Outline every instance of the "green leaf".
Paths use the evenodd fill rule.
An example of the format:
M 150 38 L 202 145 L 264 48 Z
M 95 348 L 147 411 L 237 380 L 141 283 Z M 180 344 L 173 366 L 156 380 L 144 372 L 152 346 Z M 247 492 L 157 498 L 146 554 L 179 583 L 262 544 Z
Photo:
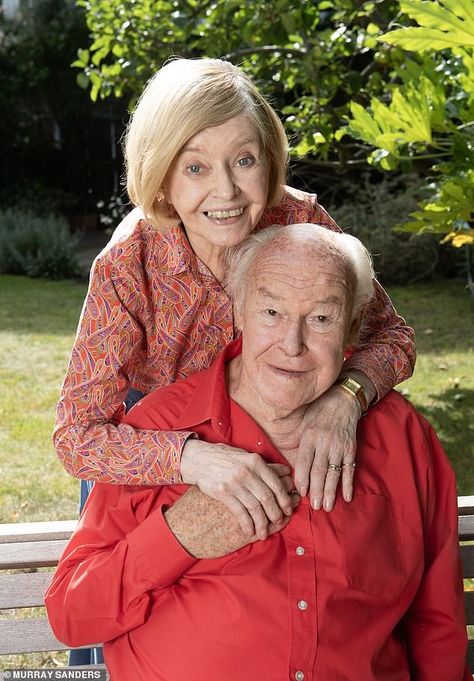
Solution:
M 400 0 L 400 8 L 404 12 L 418 23 L 422 27 L 432 28 L 453 33 L 459 35 L 460 39 L 464 34 L 468 36 L 472 34 L 473 27 L 469 32 L 468 17 L 461 10 L 463 3 L 462 0 L 457 0 L 457 7 L 456 14 L 449 9 L 444 8 L 441 3 L 431 0 Z M 466 8 L 468 3 L 464 3 Z
M 409 27 L 396 30 L 383 35 L 380 39 L 390 44 L 396 45 L 408 50 L 421 51 L 458 47 L 474 46 L 474 8 L 472 0 L 441 0 L 437 2 L 430 0 L 400 0 L 400 9 L 418 23 L 420 27 Z
M 402 28 L 378 37 L 377 40 L 398 46 L 404 49 L 419 52 L 430 50 L 434 50 L 459 47 L 467 45 L 474 46 L 474 35 L 469 35 L 467 40 L 461 42 L 459 37 L 434 29 L 414 27 Z
M 85 89 L 87 89 L 89 85 L 89 80 L 85 74 L 84 72 L 81 72 L 76 75 L 76 82 L 80 88 Z

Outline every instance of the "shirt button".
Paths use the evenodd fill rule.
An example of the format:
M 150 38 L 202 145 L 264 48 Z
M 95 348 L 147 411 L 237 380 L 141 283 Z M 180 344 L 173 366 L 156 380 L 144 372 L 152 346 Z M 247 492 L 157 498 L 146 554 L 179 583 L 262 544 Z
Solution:
M 262 441 L 260 440 L 257 441 L 257 446 L 261 446 L 262 445 Z
M 300 556 L 304 555 L 305 551 L 304 547 L 300 546 L 299 545 L 296 549 L 296 553 L 299 557 Z
M 296 671 L 295 676 L 295 680 L 298 681 L 303 681 L 305 677 L 304 672 L 302 671 Z
M 222 421 L 218 421 L 218 425 L 221 426 L 222 426 Z
M 304 600 L 299 600 L 297 604 L 299 609 L 302 610 L 302 611 L 307 609 L 308 607 L 308 605 L 306 601 Z

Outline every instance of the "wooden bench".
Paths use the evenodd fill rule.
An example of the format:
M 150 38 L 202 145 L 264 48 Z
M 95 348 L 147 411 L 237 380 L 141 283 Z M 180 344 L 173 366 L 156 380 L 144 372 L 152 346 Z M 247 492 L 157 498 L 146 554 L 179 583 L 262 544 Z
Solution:
M 76 521 L 58 521 L 54 522 L 20 523 L 0 525 L 0 611 L 8 609 L 16 610 L 42 606 L 44 592 L 51 578 L 51 570 L 56 564 L 74 528 Z M 67 646 L 55 639 L 45 615 L 26 619 L 8 619 L 0 620 L 0 655 L 66 650 Z M 474 579 L 474 496 L 458 497 L 459 515 L 459 532 L 464 578 Z M 474 591 L 465 591 L 466 620 L 469 625 L 474 625 Z M 470 668 L 474 670 L 474 631 L 469 644 L 468 657 Z

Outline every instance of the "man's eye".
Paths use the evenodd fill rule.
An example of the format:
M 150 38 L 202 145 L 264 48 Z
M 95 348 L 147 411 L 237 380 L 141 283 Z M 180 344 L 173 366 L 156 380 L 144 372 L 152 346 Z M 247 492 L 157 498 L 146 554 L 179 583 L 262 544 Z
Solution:
M 277 311 L 273 309 L 269 308 L 271 309 L 267 309 L 266 312 L 267 315 L 273 317 L 277 315 Z
M 327 321 L 328 321 L 328 317 L 325 315 L 317 315 L 316 317 L 316 321 L 320 322 L 318 323 L 323 323 Z

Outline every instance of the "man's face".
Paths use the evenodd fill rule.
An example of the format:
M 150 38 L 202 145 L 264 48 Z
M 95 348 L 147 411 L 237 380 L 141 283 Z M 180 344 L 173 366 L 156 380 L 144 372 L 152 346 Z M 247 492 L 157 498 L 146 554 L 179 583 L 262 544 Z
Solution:
M 305 243 L 283 247 L 280 239 L 270 246 L 258 255 L 250 270 L 245 301 L 239 321 L 243 338 L 241 385 L 250 399 L 268 407 L 275 417 L 283 416 L 303 405 L 310 403 L 329 388 L 340 373 L 349 335 L 353 295 L 353 281 L 345 263 L 336 255 L 322 254 L 319 249 Z

